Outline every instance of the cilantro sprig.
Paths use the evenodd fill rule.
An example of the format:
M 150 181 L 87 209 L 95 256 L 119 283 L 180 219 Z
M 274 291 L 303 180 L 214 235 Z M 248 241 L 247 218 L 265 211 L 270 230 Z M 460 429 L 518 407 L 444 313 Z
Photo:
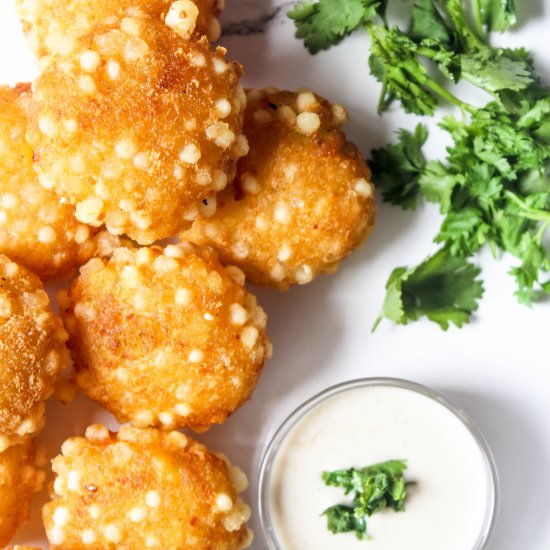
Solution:
M 520 91 L 528 87 L 535 79 L 532 66 L 519 51 L 490 47 L 485 32 L 495 30 L 502 32 L 515 22 L 515 10 L 511 0 L 417 0 L 411 10 L 410 28 L 406 31 L 388 23 L 386 12 L 389 1 L 363 0 L 320 0 L 316 2 L 301 1 L 288 15 L 296 24 L 296 37 L 301 39 L 312 54 L 331 48 L 356 29 L 366 28 L 371 39 L 369 65 L 372 73 L 383 85 L 378 111 L 384 111 L 393 100 L 399 100 L 406 112 L 422 115 L 433 115 L 441 100 L 455 104 L 465 111 L 472 111 L 473 108 L 439 83 L 426 69 L 425 60 L 432 60 L 443 76 L 456 83 L 463 77 L 494 96 L 504 90 Z M 466 5 L 472 2 L 477 28 L 470 25 Z
M 407 487 L 412 482 L 405 482 L 403 475 L 408 466 L 404 460 L 391 460 L 386 462 L 369 466 L 361 469 L 354 468 L 329 472 L 323 472 L 322 478 L 327 486 L 343 488 L 345 495 L 354 492 L 352 505 L 340 504 L 327 508 L 323 513 L 327 518 L 327 528 L 334 534 L 354 531 L 359 541 L 368 539 L 366 518 L 384 509 L 389 508 L 397 512 L 405 511 L 405 500 L 407 496 Z
M 426 132 L 421 125 L 412 133 L 400 130 L 397 143 L 373 152 L 370 164 L 375 184 L 381 189 L 384 200 L 408 209 L 414 208 L 420 196 L 438 205 L 444 217 L 439 231 L 434 240 L 442 246 L 440 253 L 444 259 L 436 270 L 438 281 L 433 280 L 429 283 L 435 296 L 445 291 L 450 304 L 455 304 L 447 319 L 458 326 L 453 314 L 473 312 L 482 293 L 475 284 L 463 286 L 460 277 L 444 278 L 457 262 L 465 263 L 487 244 L 495 255 L 504 251 L 520 261 L 510 272 L 517 284 L 516 296 L 520 302 L 530 306 L 550 295 L 550 253 L 543 242 L 550 226 L 550 136 L 546 133 L 550 123 L 550 99 L 547 91 L 537 85 L 530 88 L 530 93 L 512 103 L 511 109 L 498 102 L 493 102 L 473 113 L 468 119 L 446 117 L 439 125 L 454 138 L 444 160 L 423 162 L 422 146 L 426 138 Z M 423 306 L 425 299 L 415 286 L 411 289 L 409 278 L 425 278 L 422 264 L 416 268 L 394 271 L 387 286 L 387 295 L 382 316 L 402 325 L 423 315 L 440 323 L 441 328 L 448 329 L 448 323 L 442 323 L 433 317 L 432 309 Z M 418 307 L 403 307 L 400 313 L 390 307 L 397 299 L 406 304 L 413 296 Z M 417 161 L 413 172 L 410 162 L 401 152 L 414 150 Z M 473 303 L 458 307 L 469 287 Z M 410 177 L 399 176 L 403 171 Z
M 490 45 L 490 33 L 507 31 L 517 18 L 513 0 L 416 0 L 410 9 L 407 27 L 392 26 L 386 13 L 389 2 L 349 0 L 345 3 L 348 11 L 362 7 L 362 17 L 347 18 L 343 28 L 344 10 L 337 10 L 332 0 L 320 0 L 316 2 L 300 2 L 304 17 L 296 20 L 298 37 L 308 28 L 310 51 L 329 48 L 355 29 L 366 28 L 370 39 L 369 66 L 372 74 L 382 83 L 379 113 L 397 100 L 408 113 L 432 116 L 443 101 L 459 106 L 459 115 L 444 117 L 438 125 L 451 135 L 453 142 L 443 159 L 429 161 L 422 152 L 429 135 L 422 124 L 412 132 L 402 129 L 397 132 L 397 143 L 373 151 L 369 163 L 374 181 L 386 202 L 413 210 L 421 199 L 438 204 L 443 220 L 434 241 L 440 245 L 439 251 L 415 267 L 394 269 L 386 286 L 386 297 L 378 323 L 383 317 L 402 325 L 426 316 L 445 330 L 452 324 L 460 327 L 469 321 L 483 293 L 480 270 L 470 261 L 482 247 L 489 246 L 495 256 L 506 252 L 519 260 L 510 272 L 517 284 L 516 297 L 528 306 L 550 295 L 550 255 L 545 240 L 550 224 L 550 90 L 541 82 L 529 53 L 523 49 L 500 48 Z M 464 79 L 493 97 L 483 108 L 474 107 L 456 94 L 453 85 Z M 326 28 L 331 3 L 342 32 L 332 38 Z M 325 39 L 316 50 L 310 47 L 321 28 Z

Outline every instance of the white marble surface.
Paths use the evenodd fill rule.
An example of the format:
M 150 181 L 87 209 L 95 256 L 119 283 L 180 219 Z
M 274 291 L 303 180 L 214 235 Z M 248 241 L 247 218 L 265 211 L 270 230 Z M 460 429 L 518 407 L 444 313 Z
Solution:
M 494 261 L 486 253 L 481 259 L 487 291 L 474 322 L 463 329 L 443 333 L 434 325 L 423 321 L 405 328 L 383 323 L 374 335 L 369 332 L 383 300 L 384 285 L 392 267 L 416 263 L 433 250 L 431 242 L 440 221 L 436 209 L 422 205 L 416 213 L 404 213 L 396 208 L 380 205 L 378 225 L 365 247 L 345 262 L 340 272 L 284 294 L 257 289 L 259 299 L 269 313 L 269 332 L 276 350 L 251 401 L 231 417 L 227 423 L 200 437 L 214 449 L 223 451 L 248 472 L 252 484 L 246 496 L 254 508 L 252 526 L 257 535 L 252 550 L 265 549 L 256 514 L 257 471 L 262 452 L 277 426 L 301 401 L 329 385 L 354 378 L 370 376 L 396 376 L 433 386 L 461 405 L 483 430 L 494 452 L 501 478 L 501 514 L 490 550 L 547 550 L 550 546 L 550 477 L 547 472 L 550 461 L 550 308 L 548 304 L 530 310 L 515 303 L 513 282 L 507 274 L 510 260 Z M 311 57 L 293 37 L 293 26 L 284 16 L 288 2 L 269 0 L 228 0 L 224 21 L 226 33 L 222 40 L 230 55 L 245 65 L 245 83 L 250 86 L 274 85 L 291 88 L 306 86 L 349 107 L 352 119 L 347 132 L 366 154 L 372 147 L 386 143 L 399 126 L 413 128 L 417 121 L 395 109 L 380 119 L 375 111 L 379 87 L 368 74 L 366 36 L 359 32 L 334 50 Z M 550 0 L 517 1 L 523 19 L 530 21 L 506 38 L 506 44 L 523 45 L 533 51 L 541 71 L 550 83 L 550 55 L 547 47 L 550 22 Z M 9 0 L 0 3 L 0 78 L 5 82 L 30 79 L 35 73 L 30 55 L 25 49 Z M 48 408 L 48 426 L 41 438 L 55 455 L 62 439 L 82 431 L 89 422 L 103 420 L 114 426 L 111 418 L 82 396 L 67 408 L 52 402 Z M 18 533 L 17 543 L 45 543 L 39 519 L 40 498 L 33 507 L 33 521 Z M 434 131 L 429 143 L 430 156 L 441 154 L 447 138 Z

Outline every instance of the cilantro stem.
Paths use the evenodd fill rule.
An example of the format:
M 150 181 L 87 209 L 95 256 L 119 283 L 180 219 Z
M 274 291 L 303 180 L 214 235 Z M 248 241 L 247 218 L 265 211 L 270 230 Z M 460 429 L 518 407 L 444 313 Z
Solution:
M 447 101 L 453 104 L 458 107 L 464 112 L 474 113 L 476 109 L 471 105 L 462 101 L 453 94 L 440 85 L 434 80 L 428 77 L 426 84 L 431 90 Z
M 417 51 L 420 56 L 428 58 L 434 60 L 436 56 L 436 52 L 430 48 L 426 47 L 419 47 Z
M 534 221 L 545 222 L 545 224 L 550 224 L 550 212 L 544 210 L 536 209 L 528 205 L 527 203 L 514 193 L 508 190 L 505 193 L 507 198 L 508 198 L 518 206 L 523 211 L 522 216 L 526 218 Z
M 438 84 L 433 79 L 429 78 L 427 84 L 430 89 L 441 96 L 441 97 L 460 108 L 464 113 L 464 111 L 472 113 L 476 110 L 474 107 L 462 101 L 453 94 Z M 430 48 L 426 47 L 419 47 L 417 51 L 419 56 L 434 60 L 437 54 Z
M 379 101 L 377 107 L 377 111 L 379 115 L 382 114 L 385 108 L 386 104 L 387 90 L 388 88 L 387 77 L 384 77 L 382 84 L 382 89 L 380 94 Z
M 474 0 L 474 15 L 477 32 L 477 33 L 479 37 L 483 37 L 484 35 L 482 20 L 481 7 L 480 0 Z

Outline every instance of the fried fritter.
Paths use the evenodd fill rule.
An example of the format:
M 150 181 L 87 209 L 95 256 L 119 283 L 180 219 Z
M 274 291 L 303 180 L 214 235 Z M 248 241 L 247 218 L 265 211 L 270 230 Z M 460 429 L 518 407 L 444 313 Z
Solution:
M 74 268 L 83 264 L 93 255 L 95 248 L 91 228 L 78 222 L 74 215 L 75 209 L 55 193 L 44 189 L 38 182 L 38 178 L 33 168 L 33 151 L 24 139 L 27 126 L 27 111 L 32 101 L 29 84 L 20 84 L 15 89 L 0 85 L 0 253 L 5 253 L 13 260 L 31 270 L 43 280 L 57 279 L 70 274 Z
M 199 215 L 191 230 L 183 233 L 183 238 L 204 245 L 210 245 L 218 251 L 222 262 L 234 264 L 243 270 L 250 282 L 287 289 L 290 284 L 306 284 L 321 272 L 333 272 L 347 255 L 364 241 L 374 224 L 375 208 L 369 170 L 356 147 L 347 140 L 339 128 L 347 119 L 347 112 L 341 105 L 334 105 L 307 90 L 295 93 L 268 89 L 250 91 L 245 117 L 244 132 L 250 142 L 250 154 L 239 161 L 235 183 L 218 196 L 217 212 L 209 219 Z
M 34 447 L 30 440 L 20 445 L 14 445 L 0 453 L 0 547 L 4 547 L 14 535 L 18 527 L 24 522 L 28 520 L 29 514 L 29 503 L 33 494 L 41 489 L 44 479 L 44 472 L 37 468 L 38 462 Z
M 224 48 L 211 51 L 207 40 L 182 39 L 164 24 L 143 16 L 125 18 L 111 25 L 99 28 L 79 41 L 79 46 L 72 55 L 60 58 L 48 66 L 34 84 L 35 107 L 27 137 L 34 149 L 39 180 L 44 187 L 53 189 L 76 205 L 76 216 L 81 222 L 96 226 L 105 222 L 108 230 L 115 234 L 126 234 L 143 245 L 170 236 L 186 226 L 201 212 L 208 216 L 216 210 L 216 195 L 234 175 L 236 160 L 248 152 L 247 140 L 241 133 L 246 97 L 238 81 L 241 74 L 241 65 L 226 62 Z
M 62 454 L 53 460 L 53 469 L 57 476 L 53 486 L 53 500 L 43 507 L 43 517 L 49 541 L 54 549 L 115 548 L 139 549 L 146 548 L 199 550 L 236 550 L 247 547 L 252 537 L 245 524 L 250 515 L 250 510 L 237 494 L 246 487 L 246 478 L 242 472 L 180 432 L 163 433 L 153 429 L 140 429 L 127 426 L 121 428 L 118 435 L 112 434 L 102 425 L 92 425 L 86 431 L 86 438 L 70 438 L 62 445 Z
M 41 282 L 34 274 L 12 262 L 5 255 L 0 255 L 0 388 L 0 452 L 13 444 L 19 443 L 38 431 L 43 426 L 44 401 L 53 392 L 58 373 L 67 365 L 68 354 L 65 344 L 67 336 L 60 319 L 52 313 L 48 296 L 44 290 Z
M 171 245 L 164 248 L 116 249 L 109 260 L 93 259 L 81 269 L 68 294 L 60 295 L 59 303 L 63 313 L 75 366 L 77 382 L 87 395 L 113 413 L 119 421 L 130 421 L 139 427 L 158 426 L 168 429 L 183 426 L 202 429 L 223 421 L 249 398 L 257 382 L 263 364 L 272 349 L 265 333 L 266 316 L 254 297 L 243 288 L 244 276 L 237 268 L 223 268 L 212 251 L 196 251 L 192 245 L 184 247 Z
M 198 37 L 205 34 L 210 41 L 215 41 L 220 37 L 221 29 L 218 17 L 223 7 L 222 0 L 148 0 L 63 0 L 16 0 L 17 5 L 30 48 L 40 58 L 53 54 L 68 55 L 78 47 L 78 39 L 87 34 L 96 26 L 110 24 L 115 19 L 142 13 L 150 15 L 158 20 L 164 21 L 173 6 L 168 22 L 179 21 L 179 32 L 192 34 Z

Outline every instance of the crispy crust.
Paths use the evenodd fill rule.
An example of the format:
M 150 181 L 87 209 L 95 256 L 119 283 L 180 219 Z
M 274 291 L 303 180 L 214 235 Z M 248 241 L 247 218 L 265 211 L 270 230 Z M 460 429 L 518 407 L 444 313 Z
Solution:
M 36 274 L 43 280 L 57 279 L 69 275 L 74 269 L 87 261 L 94 253 L 93 229 L 79 222 L 75 217 L 75 208 L 60 199 L 57 194 L 42 187 L 33 168 L 33 151 L 24 138 L 27 127 L 27 113 L 32 102 L 29 84 L 21 84 L 14 88 L 0 85 L 0 251 Z
M 70 337 L 69 346 L 73 355 L 78 384 L 88 395 L 112 412 L 121 421 L 131 421 L 141 427 L 158 426 L 169 429 L 182 425 L 200 429 L 222 422 L 250 396 L 258 380 L 263 363 L 270 353 L 271 347 L 265 333 L 266 315 L 242 285 L 244 278 L 238 270 L 222 267 L 212 252 L 169 246 L 164 249 L 157 247 L 137 249 L 119 248 L 110 260 L 93 259 L 84 267 L 67 295 L 61 296 L 60 304 Z
M 346 139 L 339 127 L 347 120 L 347 113 L 341 105 L 334 105 L 307 90 L 295 93 L 269 89 L 249 91 L 249 102 L 245 115 L 244 131 L 250 143 L 250 154 L 239 161 L 235 183 L 218 196 L 218 209 L 211 218 L 199 217 L 189 231 L 183 233 L 182 237 L 201 245 L 210 245 L 216 249 L 222 261 L 236 265 L 243 270 L 250 282 L 286 289 L 292 284 L 306 284 L 321 272 L 333 272 L 350 252 L 361 245 L 371 230 L 375 219 L 375 207 L 369 170 L 356 147 Z
M 4 547 L 14 535 L 17 528 L 29 518 L 29 505 L 32 495 L 41 489 L 45 473 L 37 468 L 37 457 L 32 443 L 28 440 L 25 444 L 12 446 L 0 454 L 0 546 Z
M 207 40 L 182 39 L 167 26 L 148 17 L 125 17 L 111 25 L 99 27 L 78 41 L 78 47 L 74 54 L 58 58 L 46 67 L 34 85 L 35 106 L 27 138 L 35 150 L 36 166 L 41 184 L 68 198 L 76 207 L 76 216 L 80 221 L 96 226 L 106 223 L 107 229 L 116 234 L 125 233 L 141 244 L 147 244 L 172 235 L 190 224 L 200 211 L 207 215 L 216 210 L 215 196 L 234 175 L 236 160 L 248 152 L 246 140 L 241 133 L 246 96 L 238 81 L 242 71 L 238 64 L 226 62 L 224 48 L 211 51 Z
M 30 48 L 40 58 L 53 54 L 68 54 L 76 47 L 77 39 L 86 34 L 96 26 L 108 24 L 113 18 L 120 18 L 138 13 L 145 13 L 163 22 L 174 0 L 94 0 L 65 0 L 61 3 L 57 0 L 15 0 Z M 199 11 L 194 32 L 195 36 L 206 35 L 210 41 L 218 40 L 220 33 L 219 15 L 222 7 L 220 0 L 193 0 Z
M 0 255 L 0 384 L 2 388 L 0 395 L 0 452 L 9 446 L 24 441 L 41 429 L 43 422 L 45 399 L 51 395 L 59 372 L 67 365 L 68 355 L 65 343 L 67 336 L 60 319 L 52 313 L 48 296 L 38 278 L 27 270 L 10 261 L 6 256 Z
M 111 433 L 102 425 L 93 425 L 86 430 L 86 438 L 71 438 L 62 445 L 62 454 L 53 460 L 53 469 L 57 476 L 53 486 L 53 500 L 43 507 L 43 519 L 52 548 L 77 550 L 82 548 L 123 549 L 145 548 L 209 550 L 237 550 L 250 544 L 251 536 L 245 524 L 250 515 L 250 510 L 237 495 L 244 487 L 243 474 L 200 444 L 178 432 L 165 433 L 150 429 L 123 427 L 117 435 Z

